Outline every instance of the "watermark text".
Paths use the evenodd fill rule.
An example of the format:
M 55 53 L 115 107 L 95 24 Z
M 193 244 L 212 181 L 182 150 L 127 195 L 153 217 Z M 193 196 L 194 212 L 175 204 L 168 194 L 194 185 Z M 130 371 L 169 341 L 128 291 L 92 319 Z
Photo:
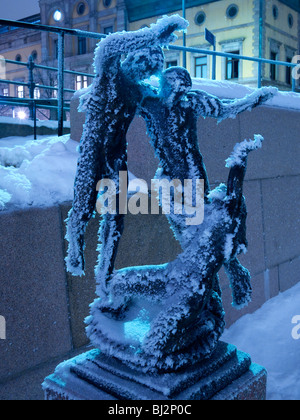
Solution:
M 6 340 L 6 321 L 4 317 L 2 316 L 0 316 L 0 340 Z
M 118 180 L 106 179 L 99 181 L 97 185 L 98 197 L 96 207 L 98 213 L 102 215 L 107 214 L 115 215 L 119 214 L 124 215 L 129 213 L 134 215 L 141 214 L 152 214 L 156 215 L 160 213 L 160 207 L 164 215 L 183 215 L 186 225 L 199 225 L 203 223 L 204 219 L 204 180 L 199 179 L 191 180 L 187 179 L 182 182 L 178 179 L 172 180 L 165 178 L 151 180 L 150 190 L 146 181 L 141 179 L 134 179 L 134 186 L 135 190 L 127 200 L 127 195 L 128 175 L 126 171 L 120 171 Z M 151 198 L 149 201 L 149 191 Z
M 300 79 L 300 55 L 295 55 L 292 60 L 293 65 L 294 64 L 297 64 L 297 66 L 293 67 L 292 74 L 293 79 L 298 80 Z
M 291 323 L 296 325 L 295 326 L 292 330 L 292 338 L 295 340 L 299 340 L 300 338 L 300 315 L 295 315 L 292 319 Z

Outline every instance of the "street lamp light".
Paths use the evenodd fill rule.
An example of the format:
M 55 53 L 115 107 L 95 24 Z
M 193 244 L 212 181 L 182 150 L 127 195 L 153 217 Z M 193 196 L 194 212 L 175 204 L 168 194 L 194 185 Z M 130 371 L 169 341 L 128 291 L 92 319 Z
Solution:
M 53 19 L 57 22 L 61 21 L 63 16 L 62 12 L 58 9 L 53 13 Z

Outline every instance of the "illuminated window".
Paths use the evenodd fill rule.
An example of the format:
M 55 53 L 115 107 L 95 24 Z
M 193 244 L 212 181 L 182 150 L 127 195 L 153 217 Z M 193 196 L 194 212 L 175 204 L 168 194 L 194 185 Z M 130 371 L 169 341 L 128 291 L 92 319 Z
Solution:
M 20 98 L 24 98 L 25 96 L 24 86 L 17 86 L 17 97 Z
M 77 75 L 76 78 L 75 84 L 75 88 L 76 90 L 80 90 L 88 87 L 88 77 L 86 76 L 81 75 Z
M 9 89 L 8 88 L 4 88 L 3 91 L 3 96 L 8 97 L 9 95 Z
M 34 90 L 34 99 L 40 99 L 41 93 L 40 95 L 40 90 L 37 86 Z

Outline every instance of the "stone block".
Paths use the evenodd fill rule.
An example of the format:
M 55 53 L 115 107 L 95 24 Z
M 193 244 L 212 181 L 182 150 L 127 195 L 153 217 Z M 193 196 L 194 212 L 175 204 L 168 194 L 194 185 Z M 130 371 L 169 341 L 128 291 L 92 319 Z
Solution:
M 49 375 L 54 370 L 58 363 L 62 363 L 67 358 L 74 357 L 87 350 L 86 348 L 82 348 L 59 357 L 59 358 L 52 359 L 48 362 L 27 371 L 23 372 L 18 376 L 14 377 L 7 381 L 0 383 L 0 400 L 5 401 L 44 401 L 44 393 L 41 384 L 43 383 L 45 376 Z
M 300 244 L 299 204 L 300 202 L 300 176 L 293 176 L 266 180 L 262 180 L 262 191 L 264 215 L 265 241 L 266 257 L 267 267 L 271 267 L 292 259 L 299 256 Z
M 0 213 L 0 229 L 1 233 L 0 250 L 1 259 L 0 264 L 0 314 L 6 318 L 7 340 L 0 340 L 1 363 L 0 368 L 0 379 L 6 378 L 24 370 L 37 365 L 49 359 L 65 353 L 71 349 L 71 340 L 67 304 L 66 282 L 61 241 L 61 222 L 59 209 L 55 207 L 47 209 L 34 209 Z
M 246 139 L 253 138 L 253 134 L 261 134 L 265 140 L 261 150 L 250 155 L 246 179 L 260 179 L 291 175 L 299 175 L 300 173 L 298 158 L 300 154 L 300 144 L 298 140 L 299 137 L 300 125 L 299 111 L 268 107 L 262 107 L 254 109 L 250 112 L 245 112 L 239 115 L 241 139 Z
M 211 184 L 218 184 L 222 182 L 227 182 L 229 171 L 225 166 L 225 161 L 231 154 L 235 144 L 240 141 L 239 117 L 232 119 L 225 120 L 219 124 L 218 124 L 217 120 L 211 118 L 203 119 L 201 116 L 198 120 L 197 125 L 199 145 L 208 174 L 209 180 Z
M 154 151 L 150 143 L 150 139 L 147 134 L 147 130 L 145 121 L 140 117 L 136 117 L 133 121 L 129 129 L 127 134 L 128 150 L 128 169 L 138 178 L 145 180 L 150 188 L 151 179 L 153 179 L 157 169 L 159 165 L 159 160 L 155 156 Z
M 279 265 L 279 282 L 280 292 L 283 292 L 287 290 L 295 285 L 299 282 L 300 282 L 300 257 L 299 257 L 292 260 Z

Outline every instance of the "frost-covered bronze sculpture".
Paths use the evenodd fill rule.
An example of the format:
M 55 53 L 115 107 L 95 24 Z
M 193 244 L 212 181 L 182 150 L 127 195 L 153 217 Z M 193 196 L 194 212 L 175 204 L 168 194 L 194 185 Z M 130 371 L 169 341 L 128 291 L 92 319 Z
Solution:
M 147 87 L 138 83 L 163 69 L 163 55 L 161 47 L 166 46 L 177 38 L 172 32 L 187 28 L 188 22 L 176 15 L 169 17 L 164 17 L 155 24 L 136 32 L 125 32 L 112 34 L 100 42 L 96 50 L 94 63 L 96 78 L 86 94 L 81 98 L 81 109 L 86 111 L 87 116 L 83 134 L 80 145 L 80 154 L 75 183 L 75 189 L 73 205 L 69 215 L 67 238 L 69 242 L 68 256 L 66 260 L 68 271 L 77 276 L 84 274 L 84 235 L 87 224 L 95 210 L 97 195 L 97 183 L 102 179 L 107 178 L 112 180 L 116 183 L 118 194 L 122 188 L 119 184 L 119 171 L 127 171 L 127 154 L 126 133 L 136 113 L 136 109 L 146 92 Z M 113 270 L 118 243 L 123 231 L 124 216 L 119 213 L 115 215 L 108 214 L 104 216 L 100 228 L 99 237 L 100 257 L 96 270 L 97 292 L 101 297 L 107 294 L 106 283 Z M 122 62 L 124 54 L 127 58 Z
M 140 110 L 146 121 L 153 146 L 162 166 L 157 173 L 157 177 L 180 180 L 183 186 L 185 179 L 204 179 L 206 201 L 204 223 L 199 226 L 187 226 L 186 215 L 170 213 L 167 218 L 183 250 L 176 260 L 166 265 L 150 267 L 136 267 L 120 270 L 111 275 L 109 300 L 98 299 L 93 303 L 87 330 L 91 341 L 103 351 L 133 366 L 145 369 L 176 370 L 185 366 L 189 366 L 210 355 L 215 348 L 224 328 L 224 316 L 218 278 L 218 272 L 223 264 L 231 282 L 234 306 L 242 307 L 250 301 L 251 296 L 250 273 L 237 261 L 237 255 L 247 247 L 246 234 L 246 211 L 242 190 L 248 152 L 261 146 L 261 140 L 258 135 L 254 142 L 246 142 L 236 146 L 234 155 L 226 163 L 231 167 L 227 189 L 224 184 L 211 192 L 205 167 L 198 145 L 196 122 L 200 115 L 219 119 L 234 118 L 238 113 L 254 108 L 272 97 L 277 89 L 264 88 L 240 100 L 223 101 L 202 91 L 193 91 L 190 77 L 187 71 L 181 68 L 170 68 L 161 75 L 161 90 L 152 93 L 143 100 Z M 120 320 L 107 320 L 108 313 L 119 314 Z M 110 331 L 120 327 L 119 334 L 112 339 Z
M 156 175 L 157 179 L 178 180 L 183 186 L 185 180 L 204 180 L 204 220 L 202 224 L 186 224 L 186 212 L 171 212 L 167 217 L 176 238 L 184 251 L 173 261 L 163 265 L 134 267 L 114 271 L 114 262 L 123 227 L 123 215 L 118 212 L 114 215 L 106 214 L 103 218 L 100 229 L 99 261 L 96 268 L 97 292 L 98 297 L 91 306 L 90 316 L 86 320 L 88 337 L 97 349 L 58 367 L 54 376 L 48 379 L 52 392 L 69 387 L 73 393 L 86 392 L 86 382 L 97 388 L 96 395 L 101 398 L 102 391 L 121 399 L 161 399 L 162 395 L 172 399 L 175 394 L 182 398 L 208 398 L 247 371 L 251 363 L 247 355 L 236 362 L 235 353 L 229 346 L 218 342 L 224 329 L 224 317 L 218 273 L 223 264 L 231 283 L 234 306 L 241 307 L 249 302 L 251 296 L 250 273 L 238 262 L 237 255 L 247 247 L 246 232 L 247 211 L 243 194 L 243 185 L 249 152 L 261 147 L 263 138 L 257 134 L 254 139 L 237 144 L 227 162 L 229 173 L 227 187 L 224 183 L 211 191 L 207 174 L 198 143 L 196 122 L 199 116 L 219 119 L 233 118 L 239 113 L 264 103 L 276 93 L 276 89 L 268 88 L 260 89 L 240 100 L 221 100 L 200 90 L 193 90 L 190 76 L 185 69 L 175 67 L 162 72 L 163 55 L 160 45 L 166 45 L 174 39 L 173 31 L 187 28 L 187 22 L 177 15 L 163 18 L 150 28 L 131 33 L 114 34 L 101 41 L 96 52 L 95 65 L 97 76 L 92 86 L 82 99 L 81 106 L 88 113 L 81 145 L 73 207 L 69 215 L 67 238 L 69 242 L 67 268 L 75 275 L 82 274 L 84 269 L 83 249 L 85 226 L 95 210 L 97 195 L 96 185 L 103 177 L 114 181 L 120 195 L 119 171 L 127 170 L 126 132 L 135 114 L 139 112 L 145 120 L 152 144 L 161 166 Z M 143 79 L 159 72 L 160 87 L 156 88 L 146 84 Z M 212 374 L 222 366 L 223 372 L 197 386 L 200 379 Z M 171 199 L 173 211 L 175 206 L 175 192 Z

